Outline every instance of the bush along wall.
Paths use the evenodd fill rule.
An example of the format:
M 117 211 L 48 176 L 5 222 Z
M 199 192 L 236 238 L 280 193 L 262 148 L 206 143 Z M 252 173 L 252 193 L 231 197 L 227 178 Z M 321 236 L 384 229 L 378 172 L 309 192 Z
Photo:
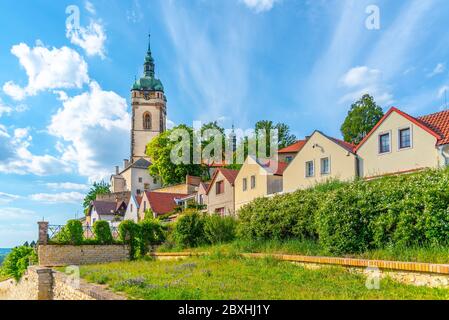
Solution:
M 370 181 L 357 181 L 350 183 L 331 182 L 306 190 L 300 190 L 290 194 L 281 195 L 271 198 L 257 199 L 240 210 L 239 214 L 240 222 L 238 231 L 240 236 L 252 239 L 277 239 L 281 240 L 294 238 L 318 240 L 325 250 L 335 254 L 358 253 L 370 249 L 383 248 L 387 246 L 440 246 L 449 244 L 449 168 L 439 170 L 428 170 L 413 174 L 388 177 Z

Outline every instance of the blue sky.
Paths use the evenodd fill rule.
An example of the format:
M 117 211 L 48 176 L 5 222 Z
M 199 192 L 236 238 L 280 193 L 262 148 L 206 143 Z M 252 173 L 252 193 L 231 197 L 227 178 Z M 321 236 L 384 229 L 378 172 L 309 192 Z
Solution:
M 449 2 L 442 0 L 373 1 L 313 0 L 193 0 L 66 1 L 38 0 L 32 2 L 20 0 L 0 2 L 0 201 L 0 248 L 13 246 L 37 238 L 37 220 L 44 218 L 52 224 L 61 224 L 68 219 L 82 216 L 80 201 L 92 181 L 106 177 L 129 153 L 129 91 L 135 76 L 141 74 L 148 32 L 152 33 L 152 49 L 158 77 L 163 81 L 168 99 L 168 115 L 170 122 L 191 124 L 195 120 L 220 120 L 227 128 L 233 124 L 244 129 L 261 119 L 286 122 L 299 138 L 317 129 L 338 137 L 340 126 L 351 103 L 364 93 L 371 93 L 385 110 L 392 104 L 415 116 L 444 109 L 444 91 L 449 88 L 448 56 L 449 49 L 447 21 Z M 368 5 L 377 5 L 380 15 L 380 29 L 366 29 Z M 79 7 L 80 26 L 74 29 L 66 26 L 67 7 L 71 5 Z

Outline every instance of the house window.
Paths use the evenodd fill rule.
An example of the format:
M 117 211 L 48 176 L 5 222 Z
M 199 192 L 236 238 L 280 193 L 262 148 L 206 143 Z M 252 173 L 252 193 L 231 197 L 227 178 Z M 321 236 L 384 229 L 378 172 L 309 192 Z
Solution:
M 381 154 L 390 152 L 390 133 L 387 133 L 379 135 L 379 153 Z
M 321 175 L 325 175 L 330 173 L 330 162 L 328 157 L 321 159 Z
M 286 156 L 285 160 L 288 164 L 289 163 L 293 160 L 293 156 Z
M 225 208 L 223 207 L 221 208 L 217 208 L 215 211 L 215 213 L 220 215 L 223 216 L 225 215 Z
M 146 201 L 144 201 L 144 213 L 146 210 Z
M 143 119 L 143 126 L 144 130 L 151 130 L 151 115 L 149 113 L 145 113 Z
M 141 190 L 139 189 L 136 190 L 137 195 L 140 195 L 141 194 Z
M 150 184 L 146 183 L 144 185 L 144 190 L 150 190 Z
M 247 189 L 247 178 L 243 178 L 243 191 L 246 191 Z
M 133 204 L 131 204 L 130 207 L 130 211 L 132 214 L 133 210 Z
M 218 181 L 216 184 L 216 193 L 217 195 L 225 193 L 224 192 L 224 181 Z
M 256 186 L 256 176 L 251 176 L 251 189 L 254 189 Z
M 314 175 L 314 163 L 313 161 L 309 161 L 307 162 L 306 163 L 306 177 L 313 177 Z
M 138 179 L 139 183 L 142 183 L 143 182 L 143 178 L 139 177 Z
M 411 132 L 410 128 L 406 128 L 404 129 L 400 129 L 399 132 L 399 149 L 411 148 Z
M 153 184 L 157 184 L 157 178 L 153 178 Z

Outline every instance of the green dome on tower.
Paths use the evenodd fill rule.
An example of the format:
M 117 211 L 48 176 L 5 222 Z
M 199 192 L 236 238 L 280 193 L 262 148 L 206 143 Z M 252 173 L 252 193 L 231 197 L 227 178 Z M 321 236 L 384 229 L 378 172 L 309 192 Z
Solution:
M 164 88 L 161 81 L 155 77 L 155 66 L 151 51 L 150 40 L 149 41 L 148 48 L 146 56 L 144 62 L 144 71 L 143 75 L 140 79 L 136 79 L 133 85 L 132 90 L 158 91 L 164 92 Z

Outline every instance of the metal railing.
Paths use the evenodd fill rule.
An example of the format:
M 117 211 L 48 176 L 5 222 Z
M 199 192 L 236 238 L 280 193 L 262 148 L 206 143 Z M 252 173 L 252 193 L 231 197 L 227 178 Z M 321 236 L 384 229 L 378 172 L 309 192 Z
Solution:
M 58 235 L 63 229 L 65 225 L 49 225 L 48 228 L 48 239 L 51 240 L 55 239 Z M 93 227 L 88 225 L 84 225 L 83 228 L 83 235 L 85 239 L 93 239 L 95 238 L 95 234 L 93 230 Z M 114 226 L 110 226 L 111 232 L 114 239 L 118 239 L 119 237 L 119 232 L 118 227 Z

